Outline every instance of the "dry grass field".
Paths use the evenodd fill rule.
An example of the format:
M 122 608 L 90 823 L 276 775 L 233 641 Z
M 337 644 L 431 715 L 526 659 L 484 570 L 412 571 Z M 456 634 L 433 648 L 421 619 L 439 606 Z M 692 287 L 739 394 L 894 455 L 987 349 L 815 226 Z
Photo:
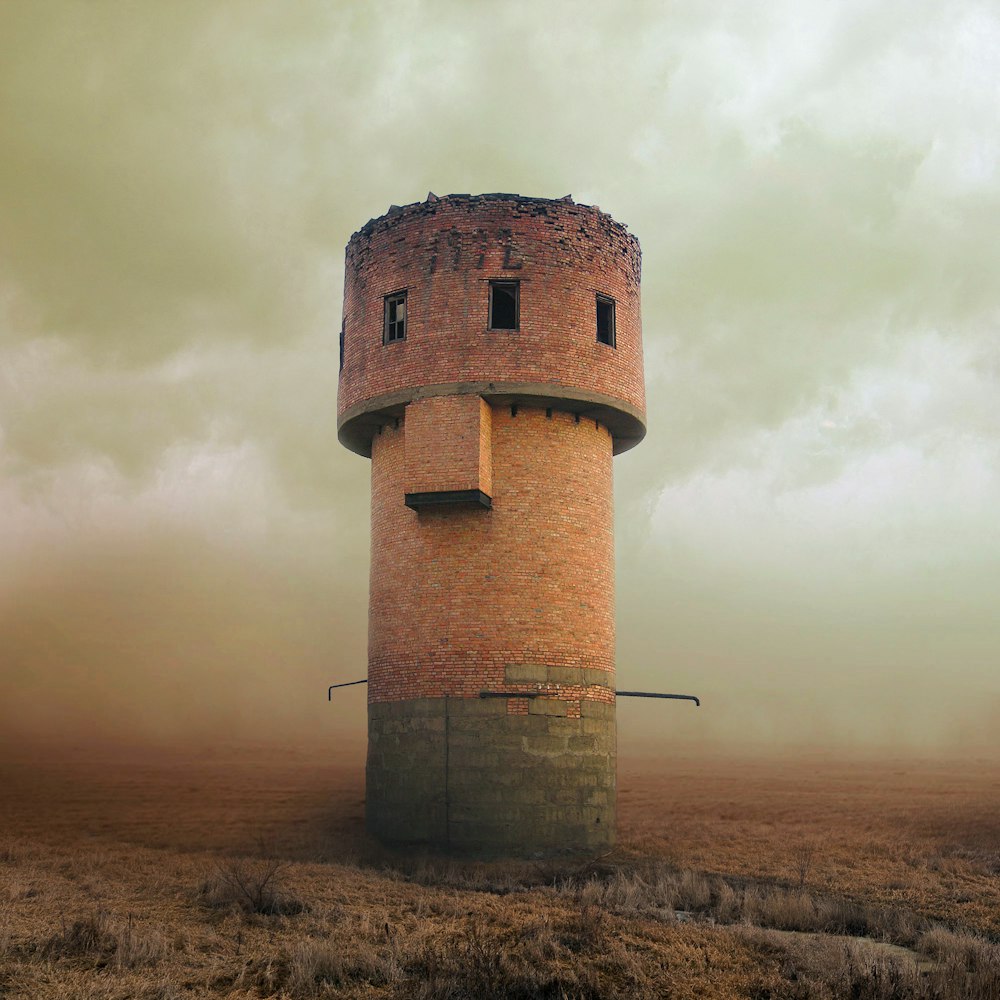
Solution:
M 667 753 L 656 759 L 624 758 L 620 765 L 620 848 L 592 860 L 478 863 L 392 854 L 368 842 L 363 831 L 363 758 L 357 745 L 291 749 L 247 746 L 174 754 L 117 749 L 4 752 L 0 773 L 0 998 L 93 1000 L 207 997 L 506 998 L 701 997 L 805 1000 L 809 998 L 1000 998 L 1000 768 L 991 762 L 862 761 L 799 754 L 788 760 L 710 759 Z

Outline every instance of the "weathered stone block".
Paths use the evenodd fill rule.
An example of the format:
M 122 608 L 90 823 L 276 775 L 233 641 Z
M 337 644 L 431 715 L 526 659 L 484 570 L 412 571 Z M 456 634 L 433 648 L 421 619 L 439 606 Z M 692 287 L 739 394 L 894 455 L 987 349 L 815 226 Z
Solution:
M 612 704 L 585 699 L 581 701 L 581 716 L 584 718 L 594 718 L 607 720 L 613 722 L 615 718 L 615 706 Z
M 584 671 L 580 667 L 549 666 L 547 679 L 549 683 L 565 685 L 581 685 Z
M 592 685 L 608 687 L 613 686 L 614 680 L 614 675 L 611 671 L 594 668 L 584 668 L 582 671 L 582 683 L 589 686 Z
M 418 699 L 417 714 L 407 717 L 404 703 L 375 707 L 370 714 L 369 789 L 368 824 L 373 833 L 388 841 L 429 843 L 451 850 L 481 855 L 512 853 L 561 853 L 568 847 L 591 850 L 606 846 L 613 836 L 614 758 L 600 750 L 603 746 L 613 747 L 613 721 L 541 714 L 507 715 L 505 699 L 452 699 L 448 700 L 449 719 L 445 719 L 444 699 Z M 533 699 L 550 704 L 538 707 L 562 711 L 566 703 L 555 699 Z M 583 809 L 599 809 L 601 824 Z
M 548 678 L 548 667 L 543 664 L 521 663 L 510 663 L 505 666 L 505 678 L 508 684 L 527 683 L 544 683 Z
M 566 717 L 568 710 L 568 702 L 559 699 L 549 698 L 537 698 L 529 701 L 529 715 L 533 715 Z
M 502 698 L 448 698 L 448 710 L 451 717 L 472 716 L 478 717 L 487 716 L 505 716 L 507 712 L 507 700 Z
M 567 737 L 555 735 L 529 735 L 522 738 L 523 749 L 526 753 L 534 755 L 564 755 L 567 747 Z

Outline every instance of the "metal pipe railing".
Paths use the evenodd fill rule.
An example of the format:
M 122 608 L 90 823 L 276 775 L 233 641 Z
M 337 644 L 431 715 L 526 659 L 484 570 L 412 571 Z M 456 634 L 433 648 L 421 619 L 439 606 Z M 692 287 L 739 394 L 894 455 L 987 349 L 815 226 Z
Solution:
M 697 696 L 669 693 L 664 693 L 633 691 L 615 691 L 616 697 L 629 697 L 694 701 L 696 707 L 700 707 L 700 700 Z M 481 699 L 496 698 L 524 698 L 531 699 L 541 697 L 543 692 L 536 690 L 534 691 L 482 691 L 478 694 Z M 332 701 L 332 690 L 369 683 L 367 679 L 336 684 L 328 686 L 328 701 Z

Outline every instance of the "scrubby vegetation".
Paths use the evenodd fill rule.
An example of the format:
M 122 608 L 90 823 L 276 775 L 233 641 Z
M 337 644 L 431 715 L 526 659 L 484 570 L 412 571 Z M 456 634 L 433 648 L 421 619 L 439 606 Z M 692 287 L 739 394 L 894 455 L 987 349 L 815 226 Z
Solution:
M 934 809 L 933 783 L 923 771 L 924 799 L 907 805 L 867 770 L 851 784 L 840 771 L 825 800 L 822 781 L 793 768 L 762 764 L 741 776 L 742 796 L 727 785 L 729 770 L 698 763 L 697 789 L 679 774 L 671 800 L 652 794 L 664 779 L 654 774 L 623 776 L 622 845 L 606 857 L 580 860 L 482 863 L 388 853 L 367 842 L 361 826 L 356 772 L 303 774 L 293 781 L 287 767 L 220 770 L 218 779 L 190 764 L 144 773 L 143 801 L 129 803 L 130 770 L 100 772 L 76 794 L 61 772 L 51 774 L 65 798 L 45 798 L 47 777 L 0 795 L 0 810 L 10 818 L 0 846 L 0 996 L 36 1000 L 180 1000 L 181 996 L 300 999 L 326 997 L 443 1000 L 701 997 L 765 1000 L 995 1000 L 1000 997 L 1000 880 L 996 863 L 997 791 L 990 771 L 956 795 L 954 780 L 938 785 L 947 808 Z M 160 811 L 183 799 L 192 811 L 171 827 Z M 340 802 L 320 808 L 320 790 L 341 781 Z

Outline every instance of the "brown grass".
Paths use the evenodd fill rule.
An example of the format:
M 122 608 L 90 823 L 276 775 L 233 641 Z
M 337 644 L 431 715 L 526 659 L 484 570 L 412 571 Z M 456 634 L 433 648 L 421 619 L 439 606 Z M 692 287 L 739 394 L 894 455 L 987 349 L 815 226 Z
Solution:
M 319 756 L 243 750 L 226 756 L 28 759 L 0 763 L 0 997 L 177 1000 L 181 997 L 342 997 L 441 1000 L 506 998 L 707 997 L 782 1000 L 1000 998 L 1000 790 L 992 767 L 917 764 L 671 760 L 623 767 L 620 779 L 620 847 L 610 855 L 577 863 L 461 862 L 428 855 L 399 856 L 371 844 L 363 833 L 360 759 L 330 766 Z
M 218 908 L 237 908 L 248 914 L 269 915 L 294 915 L 302 912 L 307 906 L 286 889 L 288 865 L 273 857 L 252 858 L 234 857 L 218 864 L 212 877 L 203 882 L 200 888 L 200 897 L 207 906 Z

